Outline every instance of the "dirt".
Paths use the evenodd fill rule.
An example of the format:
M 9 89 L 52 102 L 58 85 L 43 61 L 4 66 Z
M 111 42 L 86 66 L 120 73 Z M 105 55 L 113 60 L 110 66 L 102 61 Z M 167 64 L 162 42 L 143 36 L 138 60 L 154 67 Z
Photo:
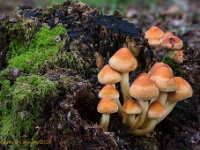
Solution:
M 134 34 L 135 40 L 142 43 L 138 44 L 143 46 L 142 50 L 147 53 L 142 53 L 140 57 L 146 56 L 147 58 L 143 64 L 144 68 L 135 73 L 130 74 L 130 81 L 132 82 L 138 73 L 146 70 L 146 66 L 150 65 L 151 56 L 149 56 L 146 50 L 146 42 L 140 40 L 142 35 L 147 29 L 153 25 L 157 25 L 164 31 L 172 31 L 184 41 L 184 49 L 185 59 L 183 63 L 179 66 L 183 72 L 183 76 L 192 86 L 194 92 L 192 97 L 178 103 L 177 105 L 167 118 L 157 125 L 154 131 L 146 136 L 139 137 L 126 134 L 127 127 L 121 123 L 121 118 L 115 114 L 111 116 L 110 124 L 107 132 L 103 131 L 97 124 L 100 118 L 100 114 L 95 110 L 99 100 L 97 95 L 102 86 L 97 80 L 96 74 L 89 73 L 77 83 L 85 83 L 75 85 L 74 89 L 67 93 L 61 89 L 59 95 L 55 100 L 54 105 L 43 118 L 39 119 L 35 126 L 38 126 L 35 133 L 35 140 L 46 139 L 50 139 L 52 144 L 46 145 L 38 145 L 37 149 L 81 149 L 85 150 L 96 149 L 114 149 L 139 150 L 151 149 L 174 150 L 183 149 L 196 150 L 200 149 L 200 92 L 200 64 L 200 27 L 200 11 L 198 7 L 200 3 L 194 0 L 189 3 L 187 0 L 179 3 L 187 2 L 187 7 L 180 6 L 172 9 L 172 5 L 166 2 L 161 3 L 153 7 L 158 8 L 158 13 L 156 13 L 150 8 L 142 9 L 143 3 L 127 6 L 127 11 L 137 12 L 128 18 L 129 22 L 134 22 L 137 34 Z M 49 78 L 51 78 L 69 73 L 69 70 L 59 70 L 55 73 L 49 74 Z M 109 48 L 108 44 L 101 50 L 97 48 L 104 57 L 109 57 L 107 54 Z M 52 28 L 56 23 L 47 17 L 42 20 L 41 22 L 45 20 Z M 80 33 L 83 34 L 82 28 L 77 28 L 77 34 L 72 39 L 78 38 Z M 68 27 L 73 28 L 73 22 L 61 22 Z M 93 35 L 89 34 L 89 30 L 84 30 L 84 35 L 93 36 L 97 33 L 92 32 Z M 111 47 L 110 55 L 114 54 L 114 50 L 122 45 L 119 45 L 115 47 Z M 89 57 L 93 56 L 93 52 L 85 54 L 83 50 L 83 55 Z M 123 33 L 119 39 L 120 42 L 126 42 L 123 38 Z M 37 13 L 27 13 L 38 16 L 39 11 L 34 11 Z M 102 26 L 101 19 L 96 25 Z M 95 16 L 99 13 L 97 11 L 96 14 L 91 15 L 90 19 Z M 116 31 L 106 30 L 111 34 Z M 105 20 L 110 17 L 101 17 Z M 60 17 L 59 12 L 57 12 L 57 17 Z M 63 18 L 59 21 L 68 20 Z M 92 23 L 91 20 L 85 23 Z M 74 76 L 79 74 L 77 71 Z M 107 30 L 109 27 L 105 25 Z M 88 49 L 91 47 L 87 47 L 84 49 Z M 4 62 L 4 67 L 7 65 Z M 124 21 L 125 24 L 129 23 Z M 110 41 L 111 43 L 116 40 Z M 142 62 L 145 60 L 139 60 Z

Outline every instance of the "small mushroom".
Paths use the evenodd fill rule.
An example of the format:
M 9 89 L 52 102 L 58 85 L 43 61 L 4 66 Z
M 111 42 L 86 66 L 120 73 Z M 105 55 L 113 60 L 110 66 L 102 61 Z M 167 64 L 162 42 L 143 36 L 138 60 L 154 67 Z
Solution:
M 159 46 L 160 46 L 162 41 L 162 37 L 164 33 L 160 28 L 156 26 L 152 26 L 149 30 L 147 30 L 145 34 L 145 38 L 149 39 L 148 40 L 149 45 L 154 48 L 153 51 L 154 55 L 156 55 L 156 51 Z
M 119 92 L 111 85 L 105 85 L 101 90 L 98 95 L 99 98 L 109 97 L 110 98 L 118 105 L 118 112 L 119 116 L 122 116 L 123 112 L 122 114 L 122 106 L 120 101 L 119 100 Z
M 100 120 L 100 124 L 99 122 L 100 127 L 101 127 L 106 131 L 107 131 L 109 123 L 110 118 L 110 114 L 113 113 L 117 112 L 118 111 L 118 107 L 116 103 L 111 99 L 107 97 L 103 98 L 102 98 L 99 103 L 97 107 L 97 111 L 102 114 Z
M 160 28 L 156 26 L 152 26 L 149 30 L 147 30 L 145 34 L 145 38 L 149 39 L 148 40 L 149 45 L 153 48 L 152 50 L 154 55 L 156 55 L 156 51 L 159 46 L 160 46 L 162 41 L 162 37 L 164 33 Z
M 191 86 L 186 80 L 181 77 L 175 77 L 174 79 L 177 85 L 177 87 L 176 91 L 172 92 L 169 92 L 168 95 L 167 100 L 166 107 L 174 107 L 175 104 L 176 106 L 176 103 L 187 98 L 191 97 L 193 95 L 193 91 Z
M 98 81 L 102 84 L 106 85 L 107 84 L 111 84 L 115 86 L 115 83 L 119 82 L 119 80 L 120 82 L 122 77 L 120 73 L 115 70 L 111 68 L 109 64 L 107 64 L 107 66 L 106 64 L 98 74 Z
M 155 48 L 160 46 L 162 41 L 162 39 L 157 37 L 150 37 L 148 40 L 148 42 L 150 46 Z M 155 55 L 155 52 L 154 53 Z
M 144 135 L 149 133 L 154 129 L 157 124 L 157 119 L 162 117 L 166 115 L 167 112 L 165 107 L 159 102 L 158 101 L 154 101 L 150 106 L 148 112 L 148 118 L 150 118 L 150 119 L 147 123 L 146 122 L 144 126 L 146 127 L 142 129 L 141 128 L 133 131 L 131 133 L 135 135 L 140 135 L 138 136 Z
M 184 54 L 182 50 L 176 50 L 175 52 L 174 50 L 173 60 L 178 64 L 182 64 L 184 59 L 183 60 Z
M 165 32 L 167 33 L 164 33 L 162 37 L 162 42 L 163 40 L 164 39 L 169 36 L 173 36 L 174 34 L 170 32 Z
M 167 99 L 167 95 L 168 93 L 166 92 L 171 92 L 176 90 L 177 88 L 176 82 L 175 82 L 173 73 L 172 73 L 171 69 L 170 69 L 167 67 L 160 67 L 160 68 L 156 70 L 152 76 L 150 77 L 153 82 L 155 83 L 158 88 L 160 92 L 160 94 L 158 98 L 158 101 L 163 105 L 165 105 L 165 103 Z
M 156 62 L 150 69 L 148 73 L 150 76 L 154 74 L 156 70 L 157 71 L 159 68 L 163 67 L 166 67 L 170 69 L 171 71 L 172 72 L 173 72 L 170 66 L 162 62 Z
M 129 90 L 130 94 L 133 98 L 137 99 L 139 104 L 142 106 L 142 110 L 141 114 L 139 114 L 135 121 L 133 123 L 130 129 L 132 130 L 136 129 L 141 126 L 144 122 L 146 118 L 146 115 L 148 110 L 149 104 L 149 100 L 153 101 L 158 97 L 159 93 L 159 91 L 154 82 L 152 81 L 147 73 L 142 73 L 135 79 Z
M 178 50 L 182 49 L 183 45 L 183 44 L 182 40 L 178 38 L 178 37 L 174 35 L 171 35 L 166 37 L 162 40 L 161 47 L 166 50 L 165 53 L 165 54 L 164 58 L 168 57 L 173 58 L 173 52 L 174 50 Z
M 134 122 L 135 118 L 136 115 L 141 113 L 142 112 L 142 108 L 140 104 L 135 101 L 136 100 L 130 99 L 132 100 L 128 100 L 123 104 L 122 108 L 124 113 L 123 117 L 123 121 L 122 122 L 126 124 L 127 124 L 130 128 L 133 122 Z
M 160 28 L 156 26 L 152 26 L 149 30 L 147 30 L 145 34 L 145 38 L 149 39 L 149 38 L 153 37 L 162 38 L 162 37 L 164 33 Z
M 131 98 L 130 94 L 129 93 L 129 86 L 130 88 L 129 81 L 129 72 L 135 70 L 137 67 L 137 61 L 131 52 L 128 48 L 122 47 L 124 48 L 119 49 L 109 60 L 109 63 L 111 67 L 117 71 L 118 71 L 122 74 L 122 78 L 120 82 L 121 90 L 122 90 L 123 98 L 124 102 Z

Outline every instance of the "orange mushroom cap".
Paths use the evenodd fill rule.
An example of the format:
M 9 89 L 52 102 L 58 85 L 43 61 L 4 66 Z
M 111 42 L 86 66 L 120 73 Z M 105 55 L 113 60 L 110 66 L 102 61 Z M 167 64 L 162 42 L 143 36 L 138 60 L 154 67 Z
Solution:
M 161 38 L 155 37 L 150 37 L 148 40 L 149 45 L 153 47 L 157 47 L 161 45 L 162 41 Z
M 118 111 L 118 105 L 111 99 L 107 97 L 103 98 L 102 98 L 99 103 L 97 107 L 97 111 L 100 113 L 107 114 L 114 113 Z
M 101 90 L 98 95 L 99 98 L 108 97 L 112 99 L 116 99 L 119 98 L 119 92 L 111 85 L 105 85 Z
M 145 76 L 150 77 L 149 74 L 145 73 L 141 73 L 137 76 L 139 77 L 140 76 Z
M 130 95 L 136 99 L 139 100 L 145 100 L 156 99 L 158 97 L 159 93 L 158 89 L 154 83 L 147 74 L 142 74 L 144 75 L 139 75 L 134 81 L 129 90 Z
M 160 28 L 156 26 L 152 26 L 149 30 L 147 30 L 145 34 L 145 38 L 150 39 L 148 38 L 154 37 L 161 38 L 162 37 L 164 33 Z
M 186 80 L 181 77 L 175 77 L 174 79 L 177 85 L 177 90 L 174 92 L 169 92 L 168 95 L 167 100 L 171 102 L 177 102 L 183 100 L 192 96 L 193 95 L 193 91 L 191 86 Z
M 174 51 L 174 53 L 173 58 L 175 62 L 179 64 L 183 63 L 183 60 L 184 54 L 182 50 L 178 50 Z
M 172 72 L 169 68 L 165 67 L 160 67 L 160 68 L 156 70 L 154 74 L 151 77 L 151 81 L 152 79 L 160 91 L 170 92 L 171 91 L 175 91 L 177 88 L 176 82 L 175 82 L 173 73 Z
M 154 74 L 155 71 L 162 67 L 166 67 L 170 69 L 171 71 L 172 72 L 173 72 L 170 66 L 162 62 L 156 62 L 150 69 L 148 73 L 150 75 Z
M 183 45 L 183 44 L 182 40 L 177 37 L 178 36 L 171 35 L 166 37 L 165 37 L 162 42 L 161 45 L 162 48 L 166 49 L 170 49 L 175 50 L 182 49 Z
M 109 63 L 112 68 L 122 73 L 126 73 L 134 70 L 137 68 L 137 61 L 129 49 L 125 47 L 122 48 L 121 48 L 109 59 Z
M 140 114 L 142 112 L 142 108 L 141 105 L 134 100 L 130 99 L 132 100 L 128 100 L 123 104 L 122 109 L 124 113 L 129 114 Z
M 98 76 L 98 80 L 100 83 L 105 85 L 106 84 L 114 84 L 122 80 L 120 79 L 122 78 L 120 73 L 111 68 L 110 65 L 106 64 L 108 65 L 105 65 L 99 73 Z
M 162 40 L 169 36 L 173 36 L 174 34 L 170 32 L 167 32 L 163 34 L 162 39 Z
M 152 103 L 151 104 L 148 111 L 148 117 L 151 118 L 155 118 L 153 119 L 159 118 L 163 116 L 167 113 L 166 109 L 160 102 L 156 101 L 155 101 Z

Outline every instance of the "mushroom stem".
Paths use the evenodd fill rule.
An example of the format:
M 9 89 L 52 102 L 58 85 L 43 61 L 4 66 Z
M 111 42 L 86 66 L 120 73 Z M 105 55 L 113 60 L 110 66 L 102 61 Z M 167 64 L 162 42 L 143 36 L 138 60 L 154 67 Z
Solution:
M 144 135 L 149 133 L 154 129 L 156 125 L 160 123 L 162 120 L 166 118 L 173 109 L 175 106 L 177 102 L 170 103 L 172 102 L 167 101 L 165 105 L 166 110 L 166 114 L 164 116 L 157 119 L 151 119 L 145 123 L 140 127 L 143 129 L 138 129 L 133 131 L 132 129 L 129 133 L 136 135 Z
M 106 131 L 107 131 L 109 123 L 110 115 L 111 114 L 104 114 L 106 113 L 102 114 L 102 117 L 101 115 L 99 126 L 101 127 Z
M 126 113 L 123 113 L 122 118 L 122 123 L 126 124 L 128 117 Z
M 120 117 L 124 116 L 123 115 L 122 107 L 121 103 L 118 98 L 112 100 L 118 105 L 118 112 L 117 112 Z
M 156 56 L 156 54 L 158 50 L 158 46 L 154 47 L 150 47 L 152 48 L 152 51 L 155 58 Z
M 140 129 L 143 129 L 147 127 L 151 119 L 152 120 L 151 118 L 146 118 L 145 122 L 140 126 Z
M 146 118 L 147 113 L 149 104 L 148 105 L 148 101 L 140 100 L 138 101 L 141 106 L 142 106 L 142 110 L 141 114 L 138 115 L 132 124 L 130 128 L 130 130 L 134 130 L 140 127 L 144 122 Z
M 129 93 L 129 87 L 130 89 L 129 80 L 129 73 L 122 73 L 122 78 L 120 82 L 121 89 L 123 96 L 123 100 L 125 103 L 128 99 L 132 99 L 131 95 Z
M 167 100 L 167 97 L 168 93 L 163 91 L 159 91 L 159 97 L 158 95 L 157 101 L 161 103 L 162 105 L 166 105 L 165 104 Z
M 158 47 L 152 49 L 152 50 L 154 57 L 156 56 L 156 52 L 157 48 Z
M 148 125 L 145 129 L 141 129 L 131 130 L 127 133 L 132 134 L 138 136 L 144 135 L 149 133 L 153 130 L 156 125 L 156 122 L 158 122 L 154 119 L 150 121 Z
M 163 59 L 163 60 L 167 57 L 173 58 L 174 52 L 173 50 L 165 49 L 165 53 Z
M 115 88 L 116 88 L 116 85 L 114 84 L 111 85 Z
M 132 127 L 131 126 L 135 119 L 135 115 L 133 114 L 126 114 L 126 120 L 125 125 L 126 123 L 128 127 Z
M 157 118 L 157 123 L 156 124 L 160 123 L 163 119 L 165 119 L 168 115 L 173 109 L 176 105 L 178 103 L 176 102 L 171 102 L 167 101 L 165 105 L 165 106 L 167 112 L 165 113 L 167 114 L 162 117 L 158 119 Z

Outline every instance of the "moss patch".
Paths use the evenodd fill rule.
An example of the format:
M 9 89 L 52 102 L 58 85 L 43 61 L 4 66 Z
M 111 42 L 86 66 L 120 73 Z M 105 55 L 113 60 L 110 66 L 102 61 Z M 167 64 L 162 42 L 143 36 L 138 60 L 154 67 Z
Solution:
M 30 72 L 34 73 L 38 72 L 41 68 L 41 66 L 45 61 L 49 60 L 48 63 L 53 64 L 56 62 L 58 56 L 58 52 L 61 47 L 63 46 L 64 40 L 61 39 L 60 35 L 65 33 L 66 29 L 63 27 L 61 25 L 55 28 L 51 29 L 47 26 L 45 25 L 36 33 L 30 41 L 26 41 L 25 43 L 22 43 L 22 41 L 14 40 L 12 40 L 10 44 L 11 50 L 9 55 L 8 62 L 10 68 L 17 68 L 27 73 L 31 73 Z
M 183 73 L 180 67 L 180 65 L 175 62 L 172 58 L 168 57 L 167 57 L 162 61 L 165 63 L 169 65 L 172 69 L 175 76 L 183 76 Z
M 0 79 L 5 79 L 0 81 L 1 88 L 0 95 L 0 124 L 1 128 L 0 133 L 0 141 L 17 141 L 22 142 L 24 135 L 27 139 L 31 140 L 35 129 L 34 123 L 42 114 L 48 102 L 50 104 L 54 92 L 57 88 L 57 83 L 51 81 L 44 76 L 33 75 L 29 76 L 22 76 L 18 78 L 13 86 L 10 86 L 10 82 L 7 78 L 6 80 L 7 74 L 5 69 L 0 75 Z M 23 147 L 20 143 L 10 145 L 12 149 L 19 147 Z M 26 147 L 31 145 L 23 145 Z

